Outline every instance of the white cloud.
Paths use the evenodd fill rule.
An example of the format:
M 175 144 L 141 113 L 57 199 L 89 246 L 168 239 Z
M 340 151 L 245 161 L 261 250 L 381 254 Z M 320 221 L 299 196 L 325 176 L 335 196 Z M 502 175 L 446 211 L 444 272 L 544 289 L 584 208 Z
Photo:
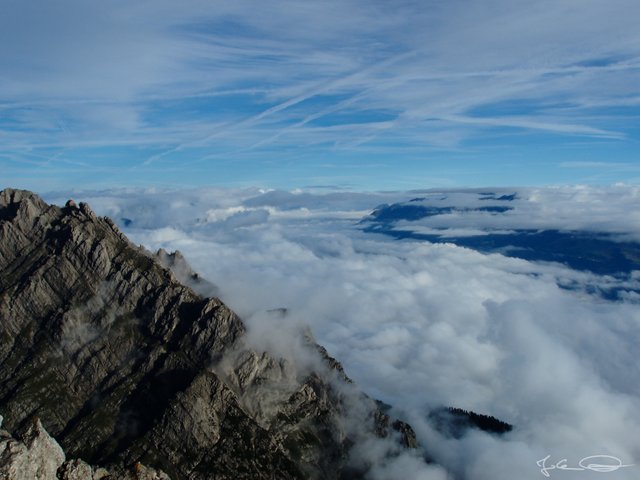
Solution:
M 490 129 L 507 126 L 528 132 L 544 131 L 564 135 L 622 138 L 627 127 L 611 118 L 606 107 L 637 106 L 640 45 L 637 21 L 640 6 L 633 0 L 542 1 L 400 2 L 325 1 L 308 5 L 286 1 L 274 6 L 251 0 L 214 5 L 200 0 L 146 2 L 134 4 L 118 0 L 90 4 L 76 0 L 23 2 L 7 1 L 0 22 L 0 58 L 2 62 L 0 107 L 7 122 L 0 125 L 3 152 L 24 158 L 37 148 L 57 165 L 56 152 L 64 159 L 73 159 L 64 149 L 139 146 L 136 162 L 159 170 L 174 155 L 189 150 L 194 161 L 215 161 L 219 155 L 250 159 L 251 151 L 269 152 L 269 147 L 290 148 L 329 146 L 340 152 L 366 151 L 366 145 L 379 139 L 412 147 L 454 147 Z M 207 100 L 233 97 L 234 107 L 204 104 Z M 93 155 L 88 164 L 105 165 L 103 158 Z M 499 112 L 504 104 L 516 105 L 512 113 Z
M 282 332 L 309 324 L 317 338 L 367 393 L 389 403 L 417 429 L 419 439 L 439 464 L 466 479 L 538 479 L 541 474 L 535 462 L 547 455 L 575 464 L 584 456 L 602 454 L 618 456 L 624 463 L 640 464 L 640 443 L 636 434 L 640 426 L 640 370 L 634 355 L 640 338 L 640 313 L 632 293 L 615 302 L 582 292 L 559 289 L 558 280 L 607 286 L 613 279 L 554 265 L 536 264 L 495 254 L 485 255 L 452 245 L 396 241 L 384 236 L 363 233 L 349 215 L 383 203 L 423 196 L 454 198 L 461 205 L 487 204 L 468 192 L 441 192 L 369 194 L 332 193 L 326 194 L 218 190 L 180 191 L 80 194 L 76 200 L 88 200 L 96 211 L 131 218 L 134 223 L 124 231 L 135 241 L 151 248 L 180 249 L 198 272 L 218 286 L 222 298 L 246 320 L 251 335 L 265 347 L 282 354 L 295 347 Z M 498 225 L 480 216 L 468 217 L 474 227 L 522 228 L 563 225 L 567 228 L 591 228 L 637 235 L 636 226 L 628 221 L 629 207 L 637 204 L 638 192 L 634 187 L 617 186 L 599 189 L 580 187 L 518 190 L 515 212 Z M 500 439 L 477 431 L 457 440 L 444 438 L 426 422 L 427 408 L 443 404 L 490 414 L 515 425 L 515 429 Z M 392 463 L 377 466 L 371 478 L 445 478 L 441 469 L 423 464 L 417 457 L 403 455 Z M 625 467 L 611 476 L 622 479 L 637 478 L 637 469 Z M 290 311 L 285 318 L 263 314 L 266 310 L 285 307 Z M 637 290 L 637 273 L 627 280 Z

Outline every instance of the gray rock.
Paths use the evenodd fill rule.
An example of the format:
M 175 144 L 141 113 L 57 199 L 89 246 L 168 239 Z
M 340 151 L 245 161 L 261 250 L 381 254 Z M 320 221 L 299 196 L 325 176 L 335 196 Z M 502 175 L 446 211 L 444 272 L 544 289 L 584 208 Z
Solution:
M 314 370 L 251 348 L 245 341 L 245 328 L 241 320 L 216 297 L 207 298 L 177 280 L 195 276 L 180 254 L 152 253 L 130 243 L 110 219 L 97 217 L 86 204 L 62 208 L 48 205 L 34 193 L 8 189 L 0 192 L 0 375 L 0 406 L 6 429 L 15 430 L 36 414 L 70 457 L 85 461 L 65 464 L 61 472 L 70 479 L 87 474 L 88 464 L 105 466 L 113 478 L 252 479 L 343 478 L 347 470 L 351 479 L 366 474 L 349 468 L 349 447 L 364 437 L 389 437 L 394 430 L 404 446 L 415 447 L 415 436 L 408 425 L 393 422 L 349 380 L 339 363 L 309 337 L 305 339 Z M 0 463 L 5 470 L 41 452 L 48 472 L 57 470 L 65 461 L 62 452 L 42 428 L 36 428 L 36 443 L 6 440 Z
M 93 470 L 90 465 L 81 460 L 76 459 L 67 461 L 59 467 L 57 473 L 59 480 L 94 480 Z
M 168 476 L 161 471 L 146 467 L 139 463 L 134 464 L 129 470 L 118 473 L 111 473 L 103 468 L 95 469 L 83 461 L 78 459 L 65 461 L 65 455 L 58 443 L 46 432 L 38 418 L 34 417 L 25 429 L 14 438 L 7 431 L 0 431 L 0 479 L 5 480 L 99 480 L 103 479 L 116 480 L 171 480 Z
M 19 440 L 8 436 L 0 437 L 0 478 L 15 480 L 55 480 L 57 471 L 65 459 L 64 453 L 59 445 L 44 429 L 39 419 L 35 418 L 28 425 L 19 435 Z
M 165 249 L 161 248 L 156 252 L 155 256 L 161 265 L 171 270 L 179 282 L 191 288 L 199 294 L 206 297 L 215 296 L 219 295 L 219 290 L 216 285 L 203 278 L 193 270 L 181 252 L 177 250 L 172 253 L 168 253 Z

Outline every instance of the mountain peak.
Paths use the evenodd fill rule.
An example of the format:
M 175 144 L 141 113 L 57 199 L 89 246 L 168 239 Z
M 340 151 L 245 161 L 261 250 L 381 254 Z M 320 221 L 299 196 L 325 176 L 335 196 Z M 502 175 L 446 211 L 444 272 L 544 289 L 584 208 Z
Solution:
M 0 192 L 0 317 L 0 409 L 7 429 L 17 431 L 36 416 L 70 456 L 117 471 L 140 463 L 162 470 L 175 479 L 240 478 L 339 478 L 347 472 L 355 479 L 364 474 L 371 464 L 352 467 L 349 456 L 351 446 L 361 440 L 388 437 L 394 430 L 401 444 L 415 446 L 415 436 L 408 425 L 394 422 L 348 380 L 338 363 L 312 341 L 308 353 L 317 357 L 313 372 L 253 348 L 247 342 L 243 321 L 217 298 L 202 296 L 178 279 L 195 275 L 180 253 L 158 252 L 157 256 L 131 243 L 109 218 L 96 216 L 87 204 L 70 201 L 62 208 L 46 204 L 40 197 L 28 191 L 7 189 Z

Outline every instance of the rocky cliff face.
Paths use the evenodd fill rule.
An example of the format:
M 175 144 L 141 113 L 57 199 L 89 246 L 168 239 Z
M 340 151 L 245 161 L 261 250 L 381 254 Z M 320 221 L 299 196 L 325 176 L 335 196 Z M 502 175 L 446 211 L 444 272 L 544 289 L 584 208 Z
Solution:
M 12 437 L 7 431 L 0 429 L 0 479 L 7 480 L 151 480 L 170 480 L 167 475 L 154 469 L 146 467 L 139 463 L 133 464 L 129 470 L 108 471 L 103 468 L 96 468 L 79 459 L 67 460 L 63 451 L 57 442 L 47 433 L 39 419 L 35 417 L 17 434 L 17 438 Z
M 0 409 L 7 431 L 37 431 L 37 438 L 46 438 L 44 428 L 61 444 L 67 456 L 117 472 L 153 467 L 174 479 L 232 479 L 357 478 L 364 475 L 373 460 L 355 462 L 350 456 L 351 446 L 366 438 L 394 438 L 401 447 L 415 447 L 415 436 L 406 424 L 392 421 L 349 381 L 339 364 L 309 338 L 305 339 L 310 360 L 304 367 L 248 346 L 242 321 L 217 298 L 204 298 L 176 278 L 195 283 L 199 280 L 180 258 L 160 251 L 156 256 L 130 243 L 109 218 L 98 218 L 86 204 L 69 202 L 64 208 L 49 205 L 31 192 L 7 189 L 0 192 Z M 27 433 L 18 441 L 4 432 L 4 445 L 22 446 L 27 459 L 37 455 Z M 63 466 L 58 448 L 47 449 L 57 470 Z

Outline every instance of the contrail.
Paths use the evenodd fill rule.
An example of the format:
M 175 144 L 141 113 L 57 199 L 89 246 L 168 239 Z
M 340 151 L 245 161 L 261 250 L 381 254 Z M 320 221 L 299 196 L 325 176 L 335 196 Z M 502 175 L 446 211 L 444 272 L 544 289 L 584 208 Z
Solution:
M 372 72 L 398 62 L 415 55 L 416 51 L 410 51 L 390 58 L 337 79 L 325 83 L 302 94 L 267 109 L 260 113 L 241 121 L 222 128 L 199 140 L 183 143 L 175 147 L 155 155 L 147 159 L 142 165 L 148 165 L 163 157 L 190 147 L 201 145 L 206 143 L 210 140 L 238 128 L 252 125 L 267 117 L 300 103 L 308 99 L 331 90 L 348 84 L 359 78 L 364 77 Z

